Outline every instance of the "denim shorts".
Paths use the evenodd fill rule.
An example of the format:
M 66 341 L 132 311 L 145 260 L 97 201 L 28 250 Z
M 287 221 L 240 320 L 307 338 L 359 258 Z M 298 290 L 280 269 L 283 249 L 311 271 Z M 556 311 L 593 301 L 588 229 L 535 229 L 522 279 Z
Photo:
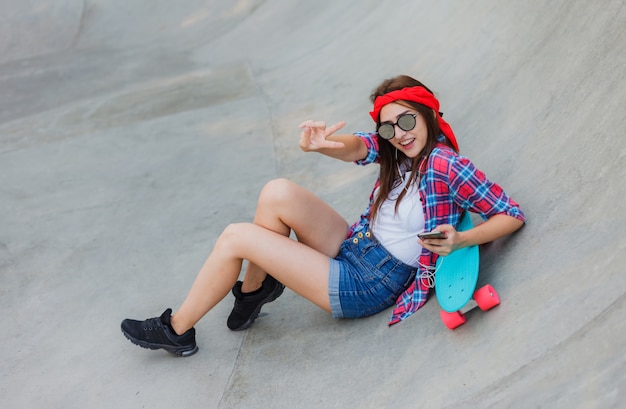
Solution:
M 330 306 L 334 318 L 358 318 L 375 314 L 387 308 L 395 303 L 399 295 L 413 282 L 417 269 L 405 264 L 390 254 L 374 237 L 369 231 L 357 233 L 342 243 L 339 253 L 335 258 L 330 260 L 329 285 Z

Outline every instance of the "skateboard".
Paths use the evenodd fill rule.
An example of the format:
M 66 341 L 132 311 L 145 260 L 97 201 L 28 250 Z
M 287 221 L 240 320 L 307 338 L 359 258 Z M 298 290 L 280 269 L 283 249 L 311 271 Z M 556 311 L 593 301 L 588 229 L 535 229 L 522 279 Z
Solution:
M 444 325 L 452 330 L 458 327 L 466 322 L 465 313 L 477 306 L 482 310 L 486 311 L 500 304 L 500 298 L 492 286 L 488 284 L 476 290 L 479 268 L 479 246 L 471 246 L 457 250 L 445 257 L 440 256 L 436 262 L 435 287 L 436 297 L 442 309 L 440 313 Z M 465 212 L 457 229 L 459 231 L 465 231 L 474 227 L 469 212 Z

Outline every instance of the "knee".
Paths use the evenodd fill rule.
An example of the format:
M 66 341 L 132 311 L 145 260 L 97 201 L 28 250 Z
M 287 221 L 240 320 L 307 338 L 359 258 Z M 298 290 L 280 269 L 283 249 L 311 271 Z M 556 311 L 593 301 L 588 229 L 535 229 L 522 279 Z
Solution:
M 261 206 L 265 205 L 270 206 L 275 206 L 284 203 L 289 202 L 295 191 L 296 184 L 284 178 L 279 178 L 270 181 L 264 186 L 259 196 L 258 204 Z
M 234 223 L 229 225 L 223 230 L 221 234 L 218 238 L 215 244 L 214 248 L 219 248 L 223 252 L 229 251 L 232 252 L 237 253 L 237 246 L 241 244 L 243 240 L 242 239 L 248 235 L 249 231 L 250 223 Z

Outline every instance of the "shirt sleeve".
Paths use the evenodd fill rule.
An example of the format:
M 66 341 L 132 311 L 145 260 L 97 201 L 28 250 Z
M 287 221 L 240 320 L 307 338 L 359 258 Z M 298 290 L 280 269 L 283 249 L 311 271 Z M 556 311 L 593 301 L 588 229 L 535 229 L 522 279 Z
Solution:
M 374 163 L 379 163 L 379 151 L 378 138 L 376 133 L 370 133 L 358 132 L 353 135 L 355 135 L 363 140 L 367 148 L 367 156 L 363 159 L 355 161 L 354 163 L 361 166 L 368 165 Z
M 525 222 L 525 217 L 518 203 L 508 196 L 499 185 L 488 180 L 483 172 L 478 169 L 474 165 L 468 158 L 462 156 L 452 157 L 450 162 L 449 179 L 450 192 L 455 202 L 464 209 L 477 213 L 485 220 L 494 215 L 499 214 L 503 214 L 511 216 Z

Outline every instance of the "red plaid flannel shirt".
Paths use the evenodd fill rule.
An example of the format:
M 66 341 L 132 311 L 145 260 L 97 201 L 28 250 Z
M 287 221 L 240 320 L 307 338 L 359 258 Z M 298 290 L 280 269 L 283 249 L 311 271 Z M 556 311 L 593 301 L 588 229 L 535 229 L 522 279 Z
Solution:
M 458 154 L 441 143 L 433 151 L 428 159 L 426 168 L 420 182 L 419 192 L 425 219 L 425 230 L 430 231 L 442 224 L 457 226 L 464 210 L 479 214 L 485 220 L 496 214 L 505 214 L 524 221 L 525 217 L 518 204 L 507 195 L 499 185 L 489 181 L 481 171 L 474 166 L 470 160 Z M 434 268 L 438 255 L 422 248 L 416 280 L 398 297 L 389 325 L 400 322 L 415 312 L 427 301 L 430 287 L 419 277 L 430 269 Z M 379 162 L 377 134 L 356 133 L 367 145 L 368 153 L 366 158 L 356 162 L 359 166 Z M 380 185 L 378 179 L 370 196 L 369 205 L 358 222 L 351 226 L 349 236 L 368 228 L 375 189 Z

